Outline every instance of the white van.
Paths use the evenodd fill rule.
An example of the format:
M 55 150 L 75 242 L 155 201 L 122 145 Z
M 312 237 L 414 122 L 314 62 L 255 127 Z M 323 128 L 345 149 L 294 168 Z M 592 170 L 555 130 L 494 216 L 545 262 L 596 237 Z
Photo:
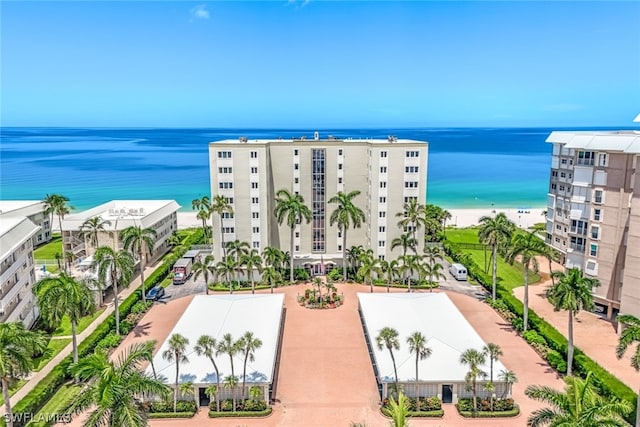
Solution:
M 456 280 L 466 280 L 467 278 L 467 270 L 465 266 L 461 264 L 457 263 L 453 263 L 455 264 L 451 264 L 449 271 Z

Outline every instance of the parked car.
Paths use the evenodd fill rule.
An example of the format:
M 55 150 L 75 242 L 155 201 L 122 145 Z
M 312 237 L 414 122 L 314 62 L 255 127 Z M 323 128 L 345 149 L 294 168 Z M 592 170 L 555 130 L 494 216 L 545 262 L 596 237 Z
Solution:
M 165 289 L 161 286 L 160 287 L 159 285 L 154 287 L 147 293 L 146 297 L 148 300 L 152 300 L 154 301 L 159 299 L 163 297 L 165 293 Z

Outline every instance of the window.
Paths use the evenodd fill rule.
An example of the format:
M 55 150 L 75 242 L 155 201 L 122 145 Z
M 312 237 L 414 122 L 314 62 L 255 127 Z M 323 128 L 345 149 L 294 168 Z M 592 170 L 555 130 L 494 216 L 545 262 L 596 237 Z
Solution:
M 561 164 L 566 165 L 567 163 L 567 159 L 562 159 L 561 162 Z
M 300 251 L 300 247 L 301 246 L 297 245 L 295 247 L 295 252 L 299 252 Z
M 250 156 L 250 157 L 254 159 L 258 157 L 258 155 L 257 151 L 251 151 Z
M 295 237 L 298 238 L 300 237 L 300 232 L 295 232 Z
M 385 242 L 386 241 L 382 240 L 378 242 L 378 247 L 385 247 Z
M 252 212 L 252 218 L 254 219 L 258 219 L 259 217 L 259 212 Z
M 233 219 L 234 217 L 233 213 L 227 212 L 223 212 L 221 216 L 222 219 Z
M 387 188 L 387 182 L 385 181 L 381 181 L 380 184 L 380 188 Z
M 552 171 L 551 174 L 551 176 L 557 178 L 558 174 L 558 172 L 556 171 Z
M 379 214 L 379 218 L 386 218 L 386 212 L 384 211 L 380 211 Z
M 551 189 L 554 190 L 558 189 L 557 188 L 557 185 L 554 183 L 551 184 Z
M 560 178 L 566 178 L 566 174 L 565 172 L 561 172 L 560 174 Z
M 341 149 L 338 150 L 338 155 L 341 156 L 343 156 L 343 150 Z
M 323 253 L 325 250 L 325 200 L 326 174 L 326 153 L 324 149 L 312 149 L 312 157 L 311 186 L 312 198 L 311 202 L 312 224 L 312 252 L 317 253 Z
M 408 197 L 404 197 L 404 203 L 407 203 L 411 201 L 411 200 L 415 200 L 419 199 L 415 196 L 406 196 Z
M 590 250 L 589 252 L 590 256 L 595 257 L 597 256 L 598 249 L 598 245 L 593 243 L 591 243 L 590 246 Z
M 595 154 L 594 152 L 580 151 L 578 153 L 578 157 L 577 164 L 580 165 L 593 166 L 594 162 Z
M 252 243 L 252 247 L 255 249 L 259 249 L 260 247 L 260 242 L 256 241 L 253 241 Z
M 419 171 L 419 167 L 417 166 L 406 166 L 405 169 L 405 173 L 416 173 Z
M 338 251 L 342 251 L 342 246 L 340 245 L 338 245 L 337 248 Z
M 299 170 L 299 165 L 300 164 L 296 163 L 294 165 L 294 170 Z
M 386 231 L 386 227 L 384 226 L 380 226 L 379 228 L 379 232 L 382 233 L 384 233 Z
M 556 243 L 560 243 L 560 238 L 556 237 L 555 240 Z
M 236 232 L 235 231 L 234 227 L 223 227 L 223 233 L 227 234 L 232 233 Z
M 258 189 L 258 182 L 252 182 L 251 184 L 251 188 L 254 189 Z
M 252 227 L 252 232 L 255 233 L 259 233 L 259 227 Z
M 598 156 L 598 166 L 605 167 L 609 166 L 608 165 L 608 158 L 606 153 L 600 153 Z
M 299 155 L 299 151 L 298 149 L 294 149 L 294 156 L 298 156 Z
M 379 203 L 383 204 L 386 203 L 386 197 L 382 196 L 383 197 L 379 197 Z
M 601 209 L 594 209 L 593 212 L 593 217 L 594 221 L 601 221 Z
M 341 184 L 343 183 L 343 179 L 342 177 L 338 177 L 338 183 Z
M 419 157 L 419 151 L 406 151 L 405 155 L 407 156 L 405 157 Z
M 418 188 L 418 182 L 414 181 L 409 181 L 411 182 L 405 182 L 404 185 L 405 188 Z
M 259 198 L 257 197 L 252 197 L 251 199 L 251 203 L 254 204 L 258 204 L 259 202 Z
M 232 156 L 232 155 L 231 151 L 218 151 L 218 158 L 231 158 Z
M 560 231 L 562 230 L 562 226 L 560 224 L 556 224 L 556 228 L 559 232 Z
M 387 173 L 387 167 L 385 166 L 381 166 L 380 169 L 380 173 Z
M 387 158 L 388 154 L 388 152 L 386 151 L 381 151 L 380 153 L 380 157 L 383 158 Z
M 297 184 L 299 184 L 299 177 L 295 177 L 294 179 L 294 183 Z
M 602 190 L 594 190 L 594 203 L 601 204 L 603 203 L 603 197 L 604 195 Z
M 560 191 L 565 191 L 565 187 L 564 185 L 560 185 L 559 188 Z
M 338 165 L 338 170 L 342 170 L 343 169 L 343 165 L 344 164 L 340 163 Z
M 234 203 L 234 201 L 233 197 L 225 197 L 225 201 L 226 199 L 227 203 L 232 204 Z
M 383 255 L 378 255 L 378 259 L 380 260 L 384 260 L 385 258 L 385 256 Z
M 591 228 L 591 238 L 594 239 L 599 239 L 599 226 L 595 225 L 594 224 Z
M 219 184 L 219 188 L 222 189 L 232 189 L 233 187 L 233 183 L 231 182 L 220 182 Z
M 228 174 L 232 173 L 232 167 L 219 167 L 218 169 L 218 173 L 221 174 L 223 174 L 228 173 Z
M 258 172 L 258 168 L 256 167 L 251 167 L 251 173 L 253 174 L 257 174 Z

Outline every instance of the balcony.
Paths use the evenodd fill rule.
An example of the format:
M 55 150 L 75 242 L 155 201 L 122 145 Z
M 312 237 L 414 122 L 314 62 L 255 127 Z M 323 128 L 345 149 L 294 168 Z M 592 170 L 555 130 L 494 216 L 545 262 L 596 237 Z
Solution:
M 573 226 L 570 228 L 570 232 L 574 234 L 577 234 L 582 236 L 586 236 L 587 234 L 587 228 L 586 226 L 582 227 L 575 227 Z
M 569 247 L 569 251 L 572 252 L 585 253 L 586 245 L 584 244 L 570 243 Z
M 578 158 L 576 164 L 580 166 L 593 166 L 594 164 L 594 159 L 592 158 Z

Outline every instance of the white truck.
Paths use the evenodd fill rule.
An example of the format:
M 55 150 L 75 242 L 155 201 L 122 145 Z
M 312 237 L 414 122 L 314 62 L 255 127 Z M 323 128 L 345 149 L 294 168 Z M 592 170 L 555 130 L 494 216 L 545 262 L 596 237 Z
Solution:
M 454 263 L 450 265 L 449 271 L 456 280 L 462 281 L 467 279 L 467 270 L 465 266 L 461 264 L 458 263 Z
M 174 264 L 173 269 L 173 285 L 179 285 L 184 284 L 187 280 L 191 273 L 193 264 L 193 258 L 181 258 Z

